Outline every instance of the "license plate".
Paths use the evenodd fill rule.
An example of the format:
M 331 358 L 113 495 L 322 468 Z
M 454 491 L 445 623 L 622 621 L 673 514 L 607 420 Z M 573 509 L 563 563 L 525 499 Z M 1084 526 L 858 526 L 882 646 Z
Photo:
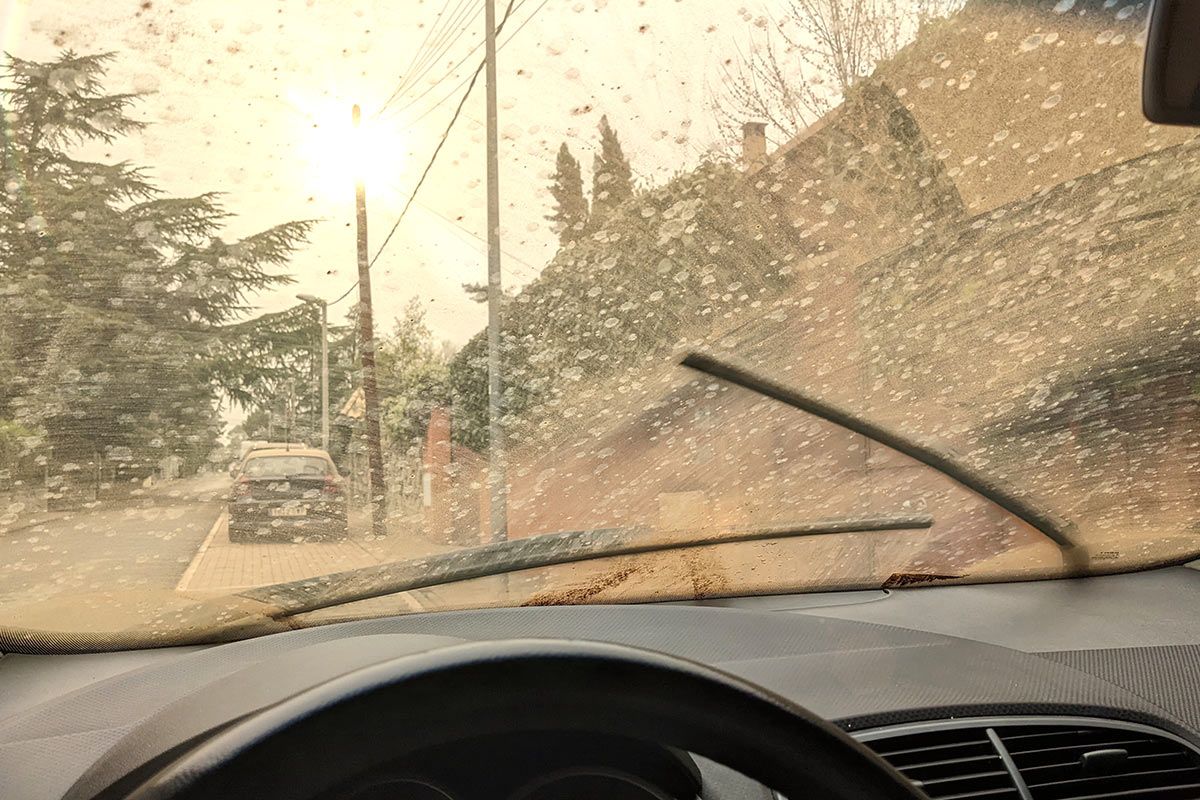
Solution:
M 307 509 L 302 506 L 283 506 L 269 509 L 268 514 L 272 517 L 299 517 L 306 516 Z

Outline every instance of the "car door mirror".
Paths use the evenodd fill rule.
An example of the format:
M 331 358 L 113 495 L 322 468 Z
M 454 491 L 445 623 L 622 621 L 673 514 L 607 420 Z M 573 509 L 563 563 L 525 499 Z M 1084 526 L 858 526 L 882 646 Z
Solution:
M 1151 122 L 1200 127 L 1200 3 L 1193 0 L 1155 0 L 1151 11 L 1147 37 L 1142 89 L 1144 114 Z

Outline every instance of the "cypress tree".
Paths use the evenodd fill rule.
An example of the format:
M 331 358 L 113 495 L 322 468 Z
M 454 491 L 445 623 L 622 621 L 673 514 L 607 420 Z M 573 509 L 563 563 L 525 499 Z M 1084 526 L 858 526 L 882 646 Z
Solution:
M 565 141 L 559 149 L 556 161 L 556 170 L 552 179 L 550 190 L 554 200 L 554 212 L 546 218 L 553 222 L 561 244 L 565 245 L 579 238 L 586 226 L 588 215 L 588 203 L 585 197 L 580 165 L 570 152 Z
M 609 124 L 606 116 L 602 116 L 599 125 L 600 137 L 600 152 L 595 156 L 593 170 L 592 211 L 593 215 L 600 218 L 607 216 L 611 211 L 633 195 L 632 174 L 630 163 L 625 156 L 616 133 Z

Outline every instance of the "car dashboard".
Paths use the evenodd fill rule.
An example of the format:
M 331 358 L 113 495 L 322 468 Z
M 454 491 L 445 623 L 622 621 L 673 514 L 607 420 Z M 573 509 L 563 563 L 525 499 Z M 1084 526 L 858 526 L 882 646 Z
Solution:
M 429 613 L 338 623 L 219 645 L 80 655 L 6 655 L 0 658 L 0 797 L 19 800 L 116 798 L 181 745 L 331 678 L 390 659 L 465 642 L 546 638 L 595 640 L 660 651 L 722 669 L 794 701 L 861 739 L 932 798 L 1200 798 L 1200 572 L 1188 565 L 1145 572 L 1071 580 L 721 599 L 648 605 L 528 607 Z M 617 798 L 771 798 L 771 790 L 715 763 L 635 739 L 531 732 L 501 739 L 483 737 L 362 775 L 333 794 L 337 799 L 514 797 L 528 800 L 594 794 Z

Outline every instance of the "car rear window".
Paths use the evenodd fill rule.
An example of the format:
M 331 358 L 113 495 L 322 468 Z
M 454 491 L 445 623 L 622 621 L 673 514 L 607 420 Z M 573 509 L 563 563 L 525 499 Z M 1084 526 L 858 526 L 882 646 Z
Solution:
M 282 476 L 287 477 L 298 476 L 324 476 L 330 474 L 331 470 L 329 462 L 322 458 L 309 456 L 266 456 L 249 459 L 245 465 L 244 472 L 249 477 Z

